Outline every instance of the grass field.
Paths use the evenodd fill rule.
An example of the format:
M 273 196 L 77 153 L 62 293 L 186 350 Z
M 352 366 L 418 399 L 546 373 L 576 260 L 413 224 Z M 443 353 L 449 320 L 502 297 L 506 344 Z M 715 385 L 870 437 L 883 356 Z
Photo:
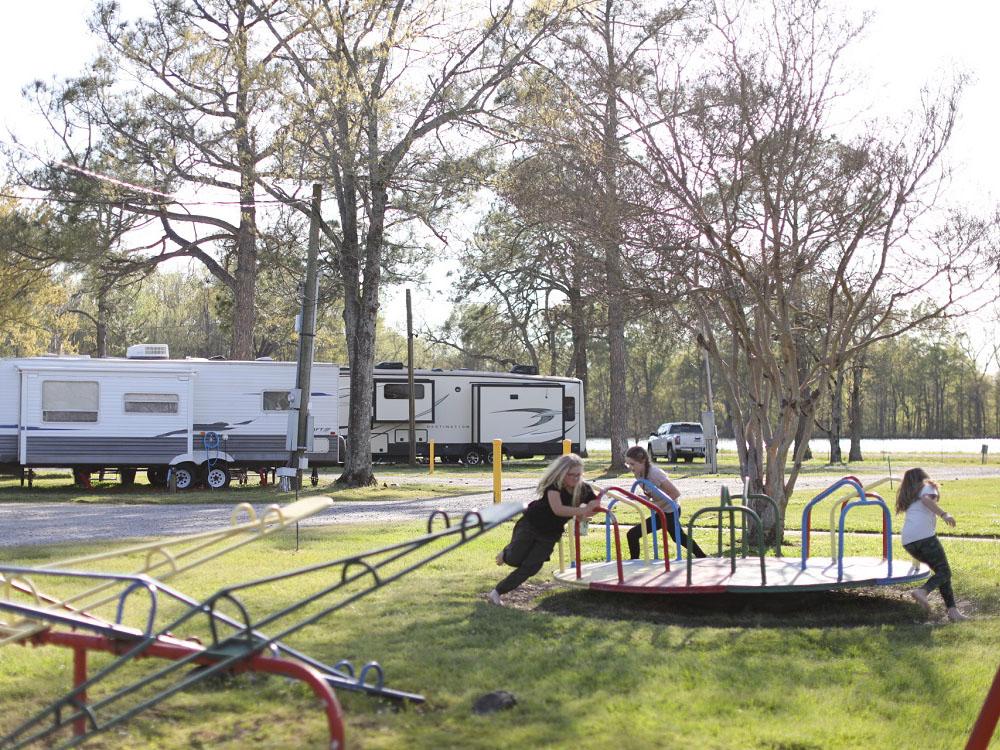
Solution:
M 960 604 L 976 618 L 961 625 L 945 625 L 938 596 L 929 622 L 901 588 L 874 588 L 806 596 L 685 598 L 674 599 L 601 594 L 555 587 L 546 572 L 511 596 L 512 606 L 498 610 L 481 597 L 502 574 L 491 558 L 509 536 L 509 524 L 302 631 L 292 643 L 326 662 L 380 660 L 393 687 L 427 695 L 427 704 L 397 711 L 374 700 L 341 691 L 350 748 L 671 748 L 675 747 L 796 749 L 894 747 L 961 748 L 996 670 L 1000 651 L 1000 541 L 946 539 Z M 280 678 L 241 677 L 200 686 L 87 743 L 92 748 L 318 748 L 326 745 L 323 715 L 308 690 Z M 173 582 L 199 598 L 226 584 L 356 553 L 422 533 L 421 524 L 304 528 L 301 551 L 295 552 L 293 534 L 284 532 L 238 551 L 211 567 Z M 67 688 L 72 670 L 68 651 L 7 646 L 0 655 L 0 732 Z M 271 611 L 309 593 L 323 576 L 262 590 L 245 601 L 255 614 Z M 6 559 L 36 564 L 104 547 L 64 546 L 7 550 Z M 498 688 L 515 693 L 519 704 L 511 711 L 488 716 L 472 715 L 475 697 Z M 945 490 L 944 503 L 963 521 L 982 489 L 957 482 Z M 848 554 L 872 554 L 873 540 L 850 536 Z M 587 537 L 585 555 L 594 560 L 603 552 L 603 534 Z M 133 678 L 155 666 L 146 660 L 129 669 Z M 712 532 L 699 528 L 697 536 L 706 546 Z M 108 659 L 94 657 L 92 672 Z

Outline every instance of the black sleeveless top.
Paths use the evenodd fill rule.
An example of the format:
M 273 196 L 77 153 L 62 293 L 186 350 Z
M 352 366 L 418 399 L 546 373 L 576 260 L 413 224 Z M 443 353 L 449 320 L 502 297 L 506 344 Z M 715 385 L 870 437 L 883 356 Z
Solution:
M 541 535 L 558 539 L 570 517 L 561 517 L 554 514 L 549 503 L 547 496 L 548 491 L 555 490 L 559 492 L 561 503 L 566 506 L 572 506 L 572 492 L 568 489 L 560 489 L 555 485 L 550 485 L 543 493 L 541 498 L 530 503 L 524 514 L 526 521 Z M 588 483 L 581 488 L 579 505 L 583 505 L 594 499 L 596 495 Z

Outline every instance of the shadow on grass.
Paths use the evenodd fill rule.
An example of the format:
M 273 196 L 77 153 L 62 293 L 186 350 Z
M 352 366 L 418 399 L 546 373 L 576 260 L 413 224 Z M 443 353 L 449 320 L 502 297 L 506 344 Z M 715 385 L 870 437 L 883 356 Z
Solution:
M 509 596 L 509 604 L 516 608 L 557 615 L 567 615 L 622 622 L 640 622 L 695 627 L 774 628 L 829 627 L 867 627 L 883 625 L 913 625 L 924 621 L 923 613 L 902 588 L 869 587 L 837 591 L 762 594 L 733 594 L 657 596 L 583 590 L 566 590 L 553 584 L 523 586 L 520 596 Z

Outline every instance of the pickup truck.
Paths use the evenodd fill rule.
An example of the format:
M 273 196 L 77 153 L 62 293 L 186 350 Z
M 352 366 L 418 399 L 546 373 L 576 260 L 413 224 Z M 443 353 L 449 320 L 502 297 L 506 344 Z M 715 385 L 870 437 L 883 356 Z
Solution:
M 706 449 L 702 424 L 695 422 L 672 422 L 663 424 L 648 438 L 647 451 L 652 461 L 656 461 L 658 457 L 665 457 L 671 463 L 676 462 L 678 457 L 682 457 L 687 461 L 691 461 L 697 456 L 705 459 Z

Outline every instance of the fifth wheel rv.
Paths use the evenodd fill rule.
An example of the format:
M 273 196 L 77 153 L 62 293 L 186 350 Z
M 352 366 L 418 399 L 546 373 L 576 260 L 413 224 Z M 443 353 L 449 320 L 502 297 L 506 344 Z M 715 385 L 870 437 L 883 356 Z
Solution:
M 416 455 L 429 456 L 429 442 L 433 440 L 435 456 L 447 463 L 481 464 L 492 460 L 492 440 L 503 440 L 503 453 L 512 459 L 561 454 L 563 440 L 570 439 L 574 453 L 582 453 L 586 447 L 583 387 L 579 379 L 513 373 L 420 369 L 414 371 L 415 431 Z M 374 458 L 405 459 L 409 452 L 409 388 L 406 370 L 401 363 L 380 363 L 374 370 L 371 447 Z M 347 436 L 350 388 L 348 368 L 341 368 L 340 433 Z
M 83 356 L 50 356 L 0 360 L 0 469 L 71 468 L 79 475 L 103 469 L 116 469 L 123 483 L 132 483 L 137 470 L 144 470 L 151 484 L 165 485 L 170 474 L 179 490 L 203 482 L 213 489 L 227 487 L 234 472 L 241 470 L 264 470 L 285 464 L 290 456 L 289 426 L 296 376 L 295 362 L 168 359 L 165 345 L 140 345 L 129 348 L 129 359 L 93 359 Z M 311 376 L 311 441 L 306 454 L 310 467 L 334 465 L 340 458 L 337 432 L 339 367 L 315 363 Z

